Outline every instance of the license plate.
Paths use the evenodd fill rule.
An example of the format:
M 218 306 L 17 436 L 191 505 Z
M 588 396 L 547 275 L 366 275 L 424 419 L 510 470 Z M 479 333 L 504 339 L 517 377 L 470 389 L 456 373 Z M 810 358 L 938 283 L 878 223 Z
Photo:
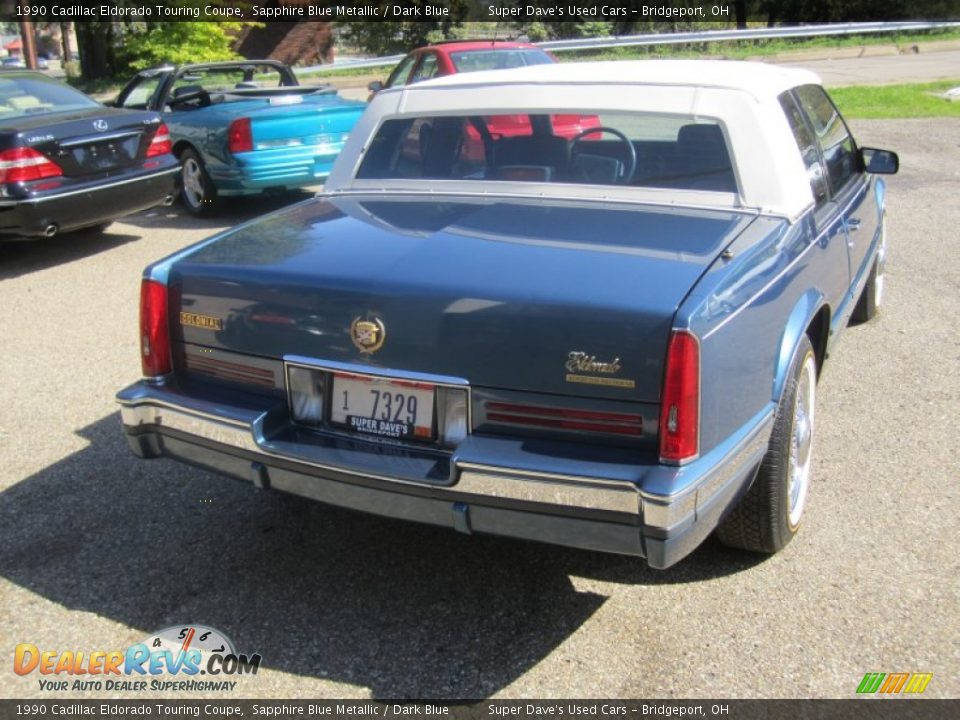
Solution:
M 434 386 L 427 383 L 418 383 L 340 373 L 334 373 L 333 378 L 333 389 L 331 401 L 331 422 L 359 433 L 398 439 L 419 439 L 428 440 L 433 438 Z

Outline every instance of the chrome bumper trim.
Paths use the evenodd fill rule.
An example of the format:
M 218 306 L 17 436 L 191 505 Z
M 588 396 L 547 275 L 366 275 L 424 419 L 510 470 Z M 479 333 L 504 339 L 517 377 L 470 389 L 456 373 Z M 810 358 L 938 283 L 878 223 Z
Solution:
M 220 416 L 192 410 L 186 410 L 175 405 L 152 399 L 148 404 L 136 402 L 120 402 L 122 423 L 129 428 L 150 425 L 165 427 L 242 450 L 253 452 L 262 452 L 255 441 L 251 425 L 243 420 L 235 420 Z
M 431 491 L 438 494 L 463 495 L 513 500 L 570 508 L 600 510 L 639 515 L 639 492 L 634 485 L 591 478 L 558 478 L 495 467 L 466 464 L 457 466 L 461 472 L 455 485 L 431 487 Z M 234 419 L 181 407 L 155 399 L 143 400 L 120 400 L 122 421 L 126 427 L 159 426 L 269 458 L 274 457 L 317 469 L 385 481 L 398 486 L 422 486 L 422 484 L 313 462 L 305 459 L 274 453 L 257 441 L 258 431 L 266 413 L 250 413 L 249 419 Z
M 640 510 L 639 493 L 633 485 L 585 478 L 564 480 L 549 480 L 544 477 L 511 470 L 507 468 L 492 468 L 487 471 L 479 471 L 458 465 L 461 470 L 459 481 L 449 489 L 469 494 L 569 507 L 611 511 L 638 515 Z

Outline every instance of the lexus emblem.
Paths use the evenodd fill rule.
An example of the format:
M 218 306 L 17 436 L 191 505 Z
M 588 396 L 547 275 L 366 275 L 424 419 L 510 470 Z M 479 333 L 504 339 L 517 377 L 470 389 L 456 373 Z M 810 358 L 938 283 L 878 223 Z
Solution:
M 386 330 L 382 320 L 376 317 L 365 319 L 358 317 L 353 320 L 350 329 L 351 340 L 362 354 L 372 354 L 384 345 Z
M 93 122 L 93 126 L 96 130 L 101 131 L 106 131 L 109 126 L 105 120 L 99 119 Z

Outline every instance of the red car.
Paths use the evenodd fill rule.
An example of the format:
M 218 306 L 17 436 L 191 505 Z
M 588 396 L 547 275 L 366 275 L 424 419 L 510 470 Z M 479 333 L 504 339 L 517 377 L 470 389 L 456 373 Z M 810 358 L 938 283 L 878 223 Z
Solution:
M 457 41 L 443 42 L 413 50 L 393 70 L 385 83 L 378 81 L 370 83 L 371 96 L 384 89 L 418 82 L 441 76 L 458 73 L 515 68 L 532 65 L 554 63 L 558 62 L 553 55 L 533 44 L 522 42 L 490 40 Z M 590 128 L 600 127 L 597 116 L 569 115 L 551 115 L 553 134 L 569 139 L 582 134 Z M 487 122 L 487 126 L 494 138 L 530 135 L 532 131 L 526 115 L 500 116 Z M 467 128 L 468 142 L 467 155 L 473 155 L 470 149 L 478 146 L 481 141 L 479 134 L 471 128 Z

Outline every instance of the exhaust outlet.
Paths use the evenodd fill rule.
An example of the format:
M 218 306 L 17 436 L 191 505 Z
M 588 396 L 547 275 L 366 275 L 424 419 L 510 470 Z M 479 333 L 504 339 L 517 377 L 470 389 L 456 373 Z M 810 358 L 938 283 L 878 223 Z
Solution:
M 43 233 L 44 237 L 50 238 L 56 235 L 58 231 L 58 227 L 56 223 L 51 223 L 44 228 Z
M 164 199 L 162 205 L 165 206 L 171 206 L 175 200 L 175 196 L 172 194 L 168 194 Z

